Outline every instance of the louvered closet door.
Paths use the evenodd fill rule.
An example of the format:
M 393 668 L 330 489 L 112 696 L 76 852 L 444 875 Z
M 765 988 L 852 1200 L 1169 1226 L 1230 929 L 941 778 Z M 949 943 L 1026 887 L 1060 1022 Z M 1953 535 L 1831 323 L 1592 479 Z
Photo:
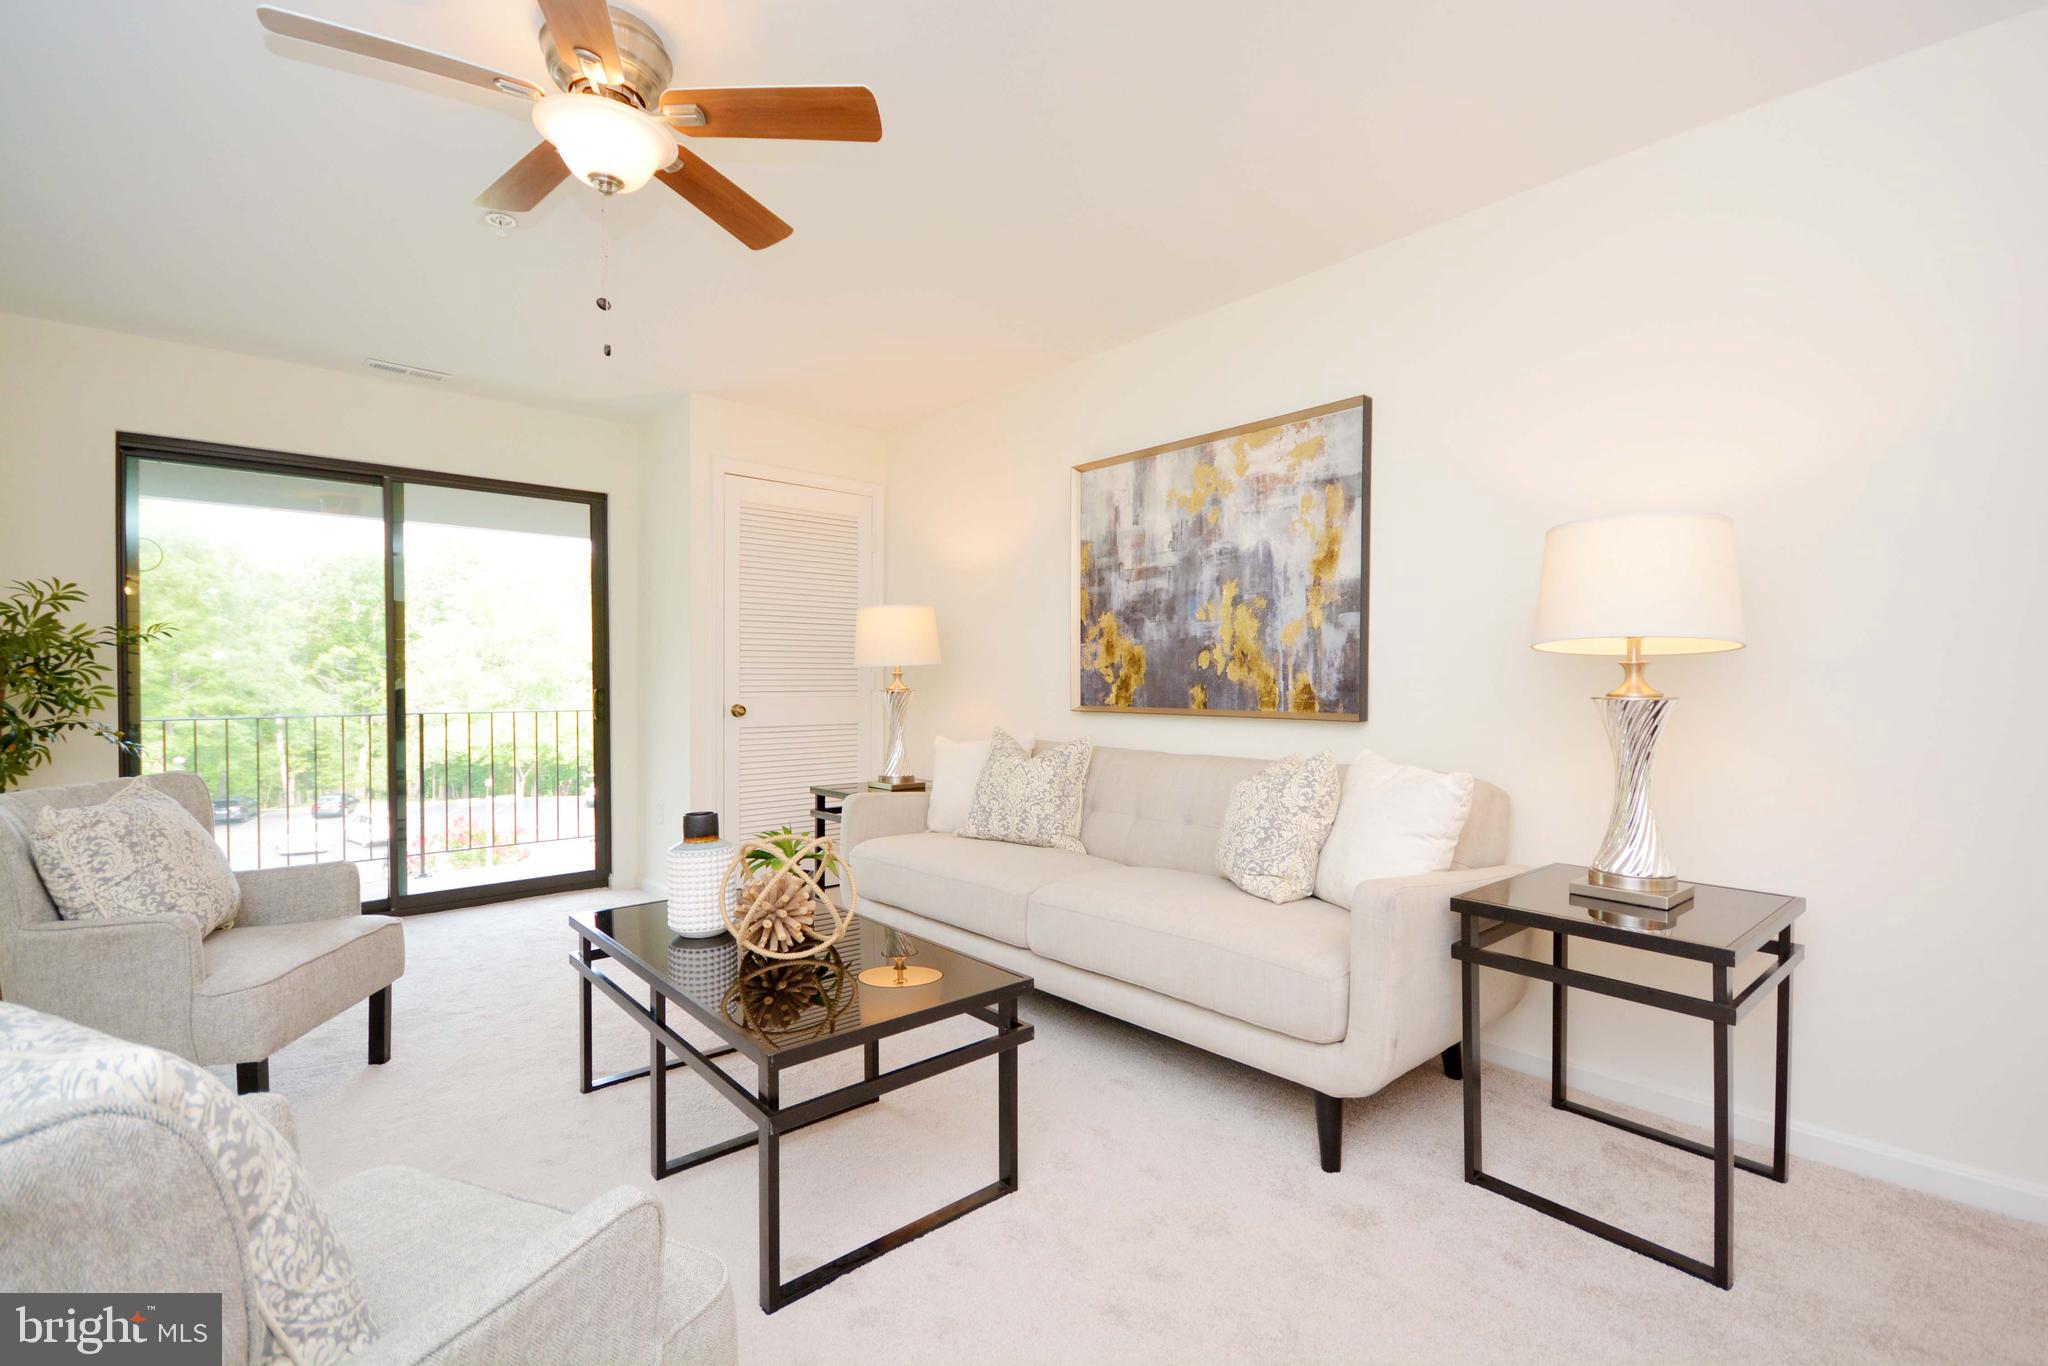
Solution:
M 811 784 L 855 780 L 874 767 L 869 732 L 873 710 L 869 679 L 853 664 L 856 608 L 876 601 L 873 500 L 867 496 L 727 474 L 724 484 L 724 817 L 727 834 L 738 839 L 786 824 L 810 832 Z

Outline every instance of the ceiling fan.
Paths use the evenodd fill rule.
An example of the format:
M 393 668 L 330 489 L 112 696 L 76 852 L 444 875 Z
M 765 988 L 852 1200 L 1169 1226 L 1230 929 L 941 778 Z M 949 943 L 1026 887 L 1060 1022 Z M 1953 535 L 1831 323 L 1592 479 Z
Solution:
M 645 21 L 602 0 L 537 0 L 544 20 L 538 36 L 555 94 L 528 81 L 446 55 L 268 5 L 256 7 L 260 23 L 273 33 L 435 74 L 532 102 L 533 121 L 544 140 L 487 188 L 475 203 L 500 212 L 528 212 L 572 174 L 606 196 L 634 191 L 656 178 L 751 249 L 763 249 L 790 235 L 791 227 L 678 140 L 726 137 L 878 142 L 882 129 L 873 92 L 858 86 L 667 88 L 673 65 L 659 37 Z

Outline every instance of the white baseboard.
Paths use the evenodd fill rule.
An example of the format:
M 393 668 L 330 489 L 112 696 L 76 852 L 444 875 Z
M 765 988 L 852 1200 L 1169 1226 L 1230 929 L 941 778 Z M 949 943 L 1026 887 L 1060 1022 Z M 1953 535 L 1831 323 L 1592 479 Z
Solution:
M 1794 1120 L 1788 1126 L 1788 1147 L 1794 1156 L 1991 1211 L 2039 1223 L 2048 1223 L 2048 1187 Z M 1566 1075 L 1571 1090 L 1655 1114 L 1672 1121 L 1711 1131 L 1711 1106 L 1707 1100 L 1653 1084 L 1573 1066 Z M 1549 1079 L 1550 1057 L 1487 1043 L 1483 1049 L 1485 1059 L 1527 1074 Z M 1738 1105 L 1733 1118 L 1737 1141 L 1768 1144 L 1771 1136 L 1768 1114 Z

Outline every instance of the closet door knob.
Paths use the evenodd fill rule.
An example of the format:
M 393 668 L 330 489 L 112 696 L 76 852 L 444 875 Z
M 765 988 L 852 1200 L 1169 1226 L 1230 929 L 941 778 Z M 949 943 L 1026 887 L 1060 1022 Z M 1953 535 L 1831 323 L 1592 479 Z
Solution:
M 735 703 L 730 708 L 730 715 L 736 718 L 744 717 L 747 713 L 747 709 L 743 704 Z

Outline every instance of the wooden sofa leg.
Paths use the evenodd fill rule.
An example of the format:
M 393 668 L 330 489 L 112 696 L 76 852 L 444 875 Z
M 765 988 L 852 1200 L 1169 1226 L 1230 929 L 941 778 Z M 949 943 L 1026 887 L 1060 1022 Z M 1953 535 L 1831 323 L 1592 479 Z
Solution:
M 391 986 L 375 991 L 369 998 L 368 1062 L 373 1065 L 385 1063 L 389 1061 L 392 1014 Z
M 1314 1092 L 1319 1145 L 1322 1171 L 1335 1173 L 1340 1170 L 1341 1150 L 1342 1103 L 1340 1099 L 1320 1092 Z
M 266 1092 L 270 1089 L 268 1063 L 268 1058 L 262 1060 L 236 1064 L 238 1094 L 249 1094 L 255 1092 Z
M 1463 1073 L 1462 1044 L 1453 1044 L 1441 1053 L 1441 1063 L 1445 1076 L 1454 1081 L 1462 1080 Z

